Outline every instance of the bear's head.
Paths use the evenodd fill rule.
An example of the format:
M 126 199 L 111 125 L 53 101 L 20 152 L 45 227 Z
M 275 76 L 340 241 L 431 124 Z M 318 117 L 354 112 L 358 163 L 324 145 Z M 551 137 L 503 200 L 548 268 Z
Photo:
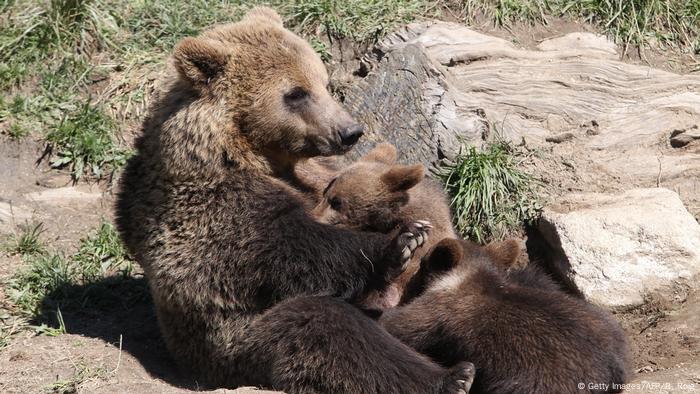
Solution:
M 501 241 L 497 241 L 482 245 L 466 240 L 461 240 L 446 238 L 435 244 L 422 259 L 418 271 L 411 279 L 407 285 L 401 299 L 401 304 L 405 304 L 423 293 L 431 287 L 456 290 L 463 285 L 467 286 L 471 285 L 465 279 L 468 272 L 472 269 L 482 267 L 499 271 L 503 271 L 515 265 L 520 255 L 520 247 L 518 241 L 514 239 L 508 239 Z
M 393 145 L 383 142 L 356 162 L 339 172 L 327 185 L 317 206 L 312 209 L 312 216 L 318 221 L 329 224 L 346 226 L 352 228 L 379 231 L 388 231 L 395 223 L 387 223 L 386 218 L 399 218 L 398 210 L 410 200 L 408 191 L 424 179 L 424 170 L 422 165 L 396 165 L 396 150 Z
M 198 127 L 203 132 L 213 128 L 219 129 L 214 136 L 193 135 L 184 142 L 210 146 L 216 143 L 223 145 L 225 160 L 242 160 L 238 156 L 253 152 L 277 164 L 291 164 L 300 158 L 340 154 L 349 150 L 363 134 L 363 129 L 331 95 L 328 90 L 329 79 L 324 64 L 308 43 L 283 27 L 281 17 L 270 8 L 259 7 L 252 10 L 239 22 L 216 26 L 195 37 L 186 38 L 177 44 L 172 55 L 172 62 L 179 75 L 179 90 L 191 92 L 190 96 L 171 101 L 175 105 L 188 106 L 178 122 L 188 127 Z M 190 156 L 200 155 L 201 147 L 192 147 Z M 215 126 L 213 118 L 218 119 Z

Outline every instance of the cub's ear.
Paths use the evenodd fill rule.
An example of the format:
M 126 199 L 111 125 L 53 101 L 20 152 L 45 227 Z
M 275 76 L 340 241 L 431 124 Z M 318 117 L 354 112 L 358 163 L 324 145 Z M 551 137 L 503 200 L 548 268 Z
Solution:
M 485 246 L 485 251 L 488 257 L 492 262 L 505 268 L 509 268 L 515 265 L 520 255 L 520 246 L 518 241 L 514 239 L 508 239 L 503 241 L 493 242 Z
M 368 153 L 360 158 L 360 160 L 367 161 L 372 161 L 381 163 L 389 165 L 393 165 L 397 159 L 397 151 L 394 145 L 387 143 L 379 143 Z
M 422 181 L 424 177 L 424 169 L 422 165 L 414 165 L 408 166 L 402 165 L 398 165 L 392 167 L 381 175 L 381 180 L 388 188 L 390 192 L 405 191 L 413 187 Z
M 231 51 L 224 46 L 221 42 L 209 39 L 188 37 L 179 42 L 175 47 L 173 55 L 174 64 L 180 74 L 195 85 L 206 85 L 222 73 L 230 58 Z
M 458 240 L 449 238 L 445 238 L 436 244 L 425 256 L 422 261 L 422 269 L 426 269 L 430 273 L 439 273 L 448 271 L 457 266 L 463 258 L 463 250 L 462 246 Z
M 305 160 L 297 163 L 294 168 L 294 173 L 298 181 L 320 196 L 329 184 L 340 172 L 339 166 L 336 159 L 331 158 L 319 157 Z
M 244 20 L 256 20 L 262 22 L 267 22 L 271 23 L 275 25 L 282 26 L 283 22 L 279 14 L 271 8 L 263 6 L 260 6 L 253 8 L 245 15 Z

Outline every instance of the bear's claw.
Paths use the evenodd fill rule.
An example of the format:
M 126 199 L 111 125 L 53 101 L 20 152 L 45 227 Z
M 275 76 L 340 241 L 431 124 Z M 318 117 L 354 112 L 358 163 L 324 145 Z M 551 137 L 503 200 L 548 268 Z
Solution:
M 429 221 L 420 220 L 413 223 L 409 226 L 409 231 L 401 234 L 399 240 L 399 244 L 404 246 L 401 250 L 401 264 L 403 269 L 405 269 L 407 264 L 411 259 L 416 250 L 420 247 L 427 241 L 429 232 L 432 227 Z
M 469 362 L 462 362 L 453 367 L 446 378 L 443 392 L 446 394 L 468 394 L 472 385 L 476 373 L 474 365 Z

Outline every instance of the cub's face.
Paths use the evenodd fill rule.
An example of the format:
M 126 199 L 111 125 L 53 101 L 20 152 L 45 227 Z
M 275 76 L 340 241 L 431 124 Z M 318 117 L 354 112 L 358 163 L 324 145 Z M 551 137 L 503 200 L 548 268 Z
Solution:
M 394 220 L 400 217 L 399 209 L 409 201 L 408 191 L 419 183 L 425 177 L 422 165 L 407 166 L 394 164 L 395 152 L 389 161 L 383 151 L 396 150 L 388 144 L 380 144 L 373 151 L 342 171 L 328 183 L 323 192 L 321 200 L 312 211 L 312 215 L 320 222 L 360 229 L 369 229 L 377 231 L 389 230 L 394 224 Z
M 297 158 L 339 154 L 348 151 L 363 134 L 363 128 L 333 99 L 328 90 L 328 75 L 321 60 L 308 43 L 283 27 L 280 17 L 269 8 L 255 8 L 240 22 L 214 28 L 197 37 L 183 40 L 176 48 L 173 57 L 179 72 L 207 97 L 218 101 L 227 108 L 231 120 L 243 136 L 256 148 L 262 151 Z

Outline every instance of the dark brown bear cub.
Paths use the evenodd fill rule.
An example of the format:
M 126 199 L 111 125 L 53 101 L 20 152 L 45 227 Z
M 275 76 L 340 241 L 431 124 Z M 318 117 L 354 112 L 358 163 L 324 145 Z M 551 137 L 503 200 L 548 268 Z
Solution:
M 255 8 L 240 22 L 218 26 L 180 42 L 172 55 L 173 72 L 167 74 L 164 89 L 155 99 L 136 146 L 136 153 L 129 161 L 120 183 L 117 205 L 117 222 L 122 239 L 144 270 L 149 283 L 163 337 L 174 358 L 201 381 L 217 387 L 260 386 L 296 393 L 455 393 L 468 391 L 474 369 L 468 362 L 448 370 L 428 360 L 393 337 L 345 300 L 387 285 L 403 269 L 402 265 L 427 236 L 426 227 L 419 223 L 407 224 L 388 234 L 354 231 L 319 223 L 308 215 L 302 195 L 287 183 L 296 162 L 301 158 L 342 153 L 350 149 L 362 134 L 362 128 L 329 96 L 327 71 L 310 45 L 283 27 L 279 15 L 267 8 Z
M 432 224 L 431 237 L 409 262 L 408 267 L 386 290 L 372 292 L 359 303 L 365 308 L 383 310 L 397 305 L 408 281 L 416 272 L 421 258 L 437 240 L 456 237 L 452 226 L 449 205 L 441 186 L 436 182 L 425 177 L 423 165 L 396 165 L 397 152 L 395 147 L 388 143 L 380 143 L 371 151 L 352 164 L 343 168 L 333 167 L 333 163 L 323 163 L 317 160 L 312 160 L 302 163 L 295 168 L 295 174 L 303 183 L 320 192 L 316 196 L 316 206 L 311 209 L 311 215 L 321 222 L 358 230 L 387 232 L 401 222 L 427 220 Z
M 601 386 L 609 389 L 599 391 L 619 392 L 627 377 L 628 360 L 624 334 L 616 321 L 606 312 L 580 298 L 568 295 L 556 284 L 534 266 L 505 271 L 493 263 L 516 255 L 517 243 L 505 243 L 499 248 L 486 249 L 467 242 L 447 239 L 439 242 L 423 260 L 419 271 L 408 286 L 407 293 L 418 295 L 405 305 L 385 312 L 379 321 L 390 333 L 422 353 L 447 366 L 466 360 L 472 361 L 478 370 L 471 393 L 561 393 L 598 392 Z M 590 389 L 594 383 L 600 383 L 596 389 Z

